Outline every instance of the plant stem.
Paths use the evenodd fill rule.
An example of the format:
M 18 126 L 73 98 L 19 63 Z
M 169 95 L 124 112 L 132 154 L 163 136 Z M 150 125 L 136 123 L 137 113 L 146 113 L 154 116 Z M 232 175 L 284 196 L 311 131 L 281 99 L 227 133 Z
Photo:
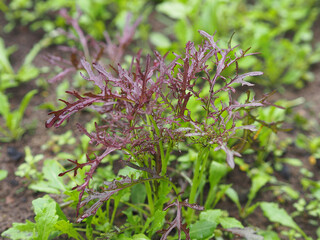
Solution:
M 194 170 L 194 175 L 193 179 L 190 193 L 189 198 L 189 203 L 191 204 L 195 203 L 196 199 L 196 194 L 202 178 L 203 173 L 205 168 L 209 153 L 209 147 L 205 147 L 201 149 L 196 160 Z M 190 208 L 188 208 L 186 219 L 189 224 L 192 220 L 192 218 L 194 211 L 194 210 Z
M 120 196 L 116 196 L 114 199 L 114 206 L 111 219 L 110 222 L 111 227 L 113 224 L 116 212 L 121 198 L 121 196 L 119 197 Z
M 154 209 L 154 203 L 152 194 L 152 190 L 150 184 L 150 182 L 148 181 L 144 183 L 145 185 L 146 190 L 147 194 L 148 204 L 150 209 L 150 213 L 152 217 L 153 215 L 155 210 Z M 147 173 L 144 173 L 145 177 L 147 176 Z

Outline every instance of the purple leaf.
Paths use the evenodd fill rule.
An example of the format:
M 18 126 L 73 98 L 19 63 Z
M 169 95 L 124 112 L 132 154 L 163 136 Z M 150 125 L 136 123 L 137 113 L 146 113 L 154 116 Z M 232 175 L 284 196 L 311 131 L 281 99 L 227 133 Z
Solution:
M 243 78 L 250 76 L 258 76 L 263 74 L 263 72 L 250 72 L 248 73 L 247 73 L 239 75 L 235 78 L 233 80 L 234 83 L 241 83 L 243 87 L 244 86 L 252 86 L 255 85 L 248 82 L 242 80 L 245 79 Z
M 256 231 L 253 229 L 249 227 L 244 227 L 246 228 L 232 228 L 224 229 L 225 231 L 230 232 L 240 237 L 243 237 L 248 240 L 262 240 L 265 238 L 262 236 L 258 235 Z

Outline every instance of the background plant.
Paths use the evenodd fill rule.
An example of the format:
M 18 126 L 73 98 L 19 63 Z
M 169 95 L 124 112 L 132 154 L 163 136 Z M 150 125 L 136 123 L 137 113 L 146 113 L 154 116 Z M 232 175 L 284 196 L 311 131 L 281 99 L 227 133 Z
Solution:
M 158 16 L 158 19 L 166 24 L 167 28 L 164 33 L 176 32 L 176 40 L 171 41 L 163 35 L 162 38 L 166 38 L 166 45 L 161 44 L 161 41 L 154 41 L 155 45 L 162 49 L 175 49 L 188 39 L 193 40 L 197 42 L 201 40 L 196 34 L 197 29 L 202 29 L 210 33 L 217 32 L 219 38 L 228 38 L 235 31 L 234 42 L 240 42 L 243 47 L 252 47 L 254 51 L 262 52 L 262 56 L 245 60 L 241 66 L 245 69 L 250 69 L 258 67 L 264 71 L 265 77 L 259 80 L 259 84 L 273 88 L 285 85 L 292 85 L 298 88 L 303 87 L 303 82 L 313 80 L 314 76 L 309 70 L 311 65 L 319 61 L 319 47 L 313 48 L 313 33 L 311 28 L 319 14 L 319 7 L 315 0 L 305 1 L 267 1 L 251 2 L 238 0 L 236 1 L 206 1 L 198 0 L 178 1 L 165 1 L 156 6 L 157 11 L 171 18 L 162 20 L 163 16 Z
M 23 116 L 26 109 L 31 99 L 37 92 L 37 90 L 32 90 L 24 96 L 18 109 L 14 110 L 10 110 L 10 104 L 7 97 L 4 93 L 0 92 L 0 116 L 2 116 L 3 120 L 4 123 L 0 125 L 0 141 L 9 142 L 13 140 L 15 140 L 20 139 L 25 132 L 26 130 L 22 125 Z
M 86 1 L 68 1 L 62 0 L 56 1 L 50 0 L 48 1 L 14 0 L 7 3 L 8 4 L 2 3 L 0 8 L 5 14 L 6 19 L 9 23 L 3 28 L 7 32 L 11 31 L 16 25 L 18 23 L 25 25 L 30 25 L 30 29 L 35 31 L 41 29 L 48 33 L 55 31 L 59 28 L 67 30 L 69 26 L 61 16 L 57 13 L 61 9 L 65 8 L 72 17 L 76 17 L 81 12 L 79 19 L 79 24 L 85 31 L 98 40 L 104 39 L 104 33 L 106 30 L 106 26 L 108 26 L 108 30 L 112 35 L 123 28 L 125 24 L 126 15 L 130 12 L 133 14 L 136 19 L 140 16 L 148 17 L 154 3 L 154 1 L 132 1 L 128 2 L 123 0 L 117 1 L 106 0 L 108 1 L 94 0 L 89 3 Z M 139 37 L 146 36 L 148 29 L 141 29 Z M 59 43 L 67 39 L 61 35 L 56 41 Z

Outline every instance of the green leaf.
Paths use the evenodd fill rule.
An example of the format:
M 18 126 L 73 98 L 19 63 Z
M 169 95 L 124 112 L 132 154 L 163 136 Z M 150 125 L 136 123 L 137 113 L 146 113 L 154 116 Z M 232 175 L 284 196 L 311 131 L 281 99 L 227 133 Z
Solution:
M 0 181 L 4 180 L 7 176 L 8 175 L 8 171 L 6 170 L 0 169 Z
M 43 169 L 43 173 L 45 180 L 30 184 L 29 187 L 31 189 L 37 191 L 49 193 L 58 194 L 67 190 L 66 186 L 64 183 L 63 178 L 57 175 L 61 172 L 61 168 L 58 163 L 54 160 L 46 160 L 44 163 Z
M 264 237 L 257 234 L 255 230 L 249 227 L 245 227 L 247 228 L 230 228 L 225 230 L 229 232 L 230 232 L 239 236 L 243 237 L 248 240 L 264 240 Z
M 158 4 L 156 8 L 158 12 L 165 14 L 174 19 L 182 19 L 186 17 L 188 13 L 192 10 L 188 4 L 184 4 L 180 2 L 171 2 L 167 1 L 169 2 L 164 2 L 160 4 Z
M 316 233 L 318 238 L 320 238 L 320 227 L 318 227 Z
M 248 202 L 246 203 L 251 203 L 251 202 L 255 197 L 257 193 L 271 178 L 270 176 L 264 173 L 260 172 L 252 177 L 252 185 L 250 191 L 248 195 Z
M 150 238 L 149 238 L 143 234 L 138 234 L 134 235 L 132 239 L 135 240 L 150 240 Z
M 222 210 L 218 209 L 213 209 L 215 210 L 209 209 L 211 210 L 207 210 L 200 213 L 200 220 L 206 220 L 211 222 L 217 226 L 219 222 L 220 217 L 224 214 L 223 213 Z
M 281 240 L 276 232 L 269 230 L 267 231 L 259 231 L 259 234 L 264 237 L 264 240 Z
M 40 212 L 39 210 L 35 213 L 37 214 L 35 218 L 38 235 L 37 239 L 41 240 L 44 239 L 48 239 L 50 235 L 55 229 L 54 225 L 55 225 L 58 220 L 58 216 L 56 214 L 56 203 L 54 202 L 48 202 L 43 208 L 42 207 Z M 33 203 L 34 208 L 37 204 L 35 199 Z
M 44 37 L 46 38 L 42 38 L 38 43 L 34 44 L 32 48 L 29 52 L 24 59 L 23 66 L 22 64 L 23 68 L 25 66 L 30 67 L 34 59 L 38 54 L 41 50 L 42 49 L 50 45 L 52 41 L 53 40 L 49 37 Z
M 26 130 L 22 128 L 21 123 L 25 110 L 31 99 L 37 92 L 37 90 L 32 90 L 26 94 L 21 102 L 19 107 L 18 109 L 11 112 L 10 111 L 10 105 L 7 98 L 4 94 L 0 92 L 0 115 L 2 115 L 5 120 L 6 127 L 9 131 L 8 141 L 12 140 L 13 139 L 19 139 L 25 131 Z
M 38 240 L 47 239 L 52 239 L 58 236 L 60 234 L 55 227 L 55 225 L 59 219 L 59 218 L 67 221 L 65 216 L 61 210 L 59 206 L 53 199 L 47 195 L 43 197 L 33 200 L 32 203 L 36 216 L 35 219 L 35 223 L 31 222 L 27 220 L 26 223 L 13 223 L 13 226 L 2 234 L 1 236 L 9 237 L 12 239 L 40 239 Z
M 228 173 L 229 169 L 226 165 L 215 161 L 212 161 L 210 167 L 209 173 L 209 177 L 210 187 L 212 188 L 217 185 L 220 181 L 222 177 L 223 177 Z
M 76 190 L 67 190 L 69 191 L 65 191 L 64 193 L 67 197 L 63 200 L 67 202 L 69 202 L 67 201 L 71 202 L 71 207 L 76 208 L 79 197 L 80 192 Z
M 121 234 L 117 236 L 117 239 L 122 240 L 132 240 L 132 238 L 127 236 L 124 235 L 126 234 Z
M 216 227 L 215 223 L 211 222 L 212 221 L 201 220 L 199 222 L 198 220 L 195 224 L 191 224 L 190 229 L 190 235 L 191 239 L 204 239 L 212 236 Z
M 240 221 L 239 221 L 236 219 L 232 217 L 222 217 L 224 218 L 220 218 L 220 224 L 221 224 L 223 228 L 227 229 L 228 228 L 244 228 Z
M 284 226 L 285 226 L 298 230 L 300 230 L 299 226 L 295 223 L 291 216 L 283 209 L 279 208 L 278 204 L 276 203 L 262 202 L 260 205 L 261 208 L 265 216 L 272 222 L 278 223 Z
M 25 95 L 20 104 L 17 114 L 16 118 L 17 118 L 19 126 L 25 111 L 31 99 L 34 95 L 38 93 L 39 92 L 35 89 L 33 90 L 32 90 Z
M 310 141 L 308 137 L 301 133 L 299 133 L 296 138 L 295 143 L 298 148 L 307 149 L 310 147 L 308 146 Z
M 8 55 L 7 49 L 5 47 L 4 41 L 1 37 L 0 39 L 0 69 L 2 69 L 7 73 L 14 74 L 14 72 L 9 60 Z
M 170 42 L 169 38 L 168 38 L 163 34 L 156 32 L 152 32 L 150 35 L 150 39 L 151 43 L 157 47 L 162 48 L 169 48 L 171 46 L 171 42 Z
M 0 116 L 1 114 L 7 123 L 7 120 L 10 113 L 10 105 L 8 101 L 8 99 L 6 95 L 0 91 Z
M 86 218 L 86 237 L 88 240 L 92 240 L 93 238 L 93 231 L 92 222 L 93 216 L 89 216 L 91 217 Z
M 152 218 L 152 223 L 149 229 L 147 232 L 152 234 L 153 235 L 156 231 L 160 230 L 163 226 L 164 225 L 166 212 L 161 210 L 162 209 L 157 209 L 153 217 Z
M 289 164 L 293 166 L 299 167 L 303 165 L 302 161 L 300 159 L 294 158 L 284 158 L 281 160 L 285 163 Z
M 34 231 L 36 227 L 36 224 L 27 220 L 26 219 L 26 223 L 13 223 L 11 228 L 10 228 L 1 234 L 2 237 L 6 237 L 11 239 L 14 240 L 19 240 L 24 239 L 26 240 L 31 239 L 35 239 Z
M 33 156 L 31 150 L 29 146 L 27 146 L 24 148 L 25 154 L 25 162 L 21 164 L 15 172 L 15 175 L 21 177 L 25 177 L 28 179 L 33 179 L 37 180 L 40 178 L 41 174 L 38 170 L 37 167 L 37 162 L 38 162 L 43 159 L 44 155 L 43 154 L 39 154 L 35 156 Z
M 26 82 L 35 78 L 39 75 L 39 71 L 40 72 L 38 68 L 31 66 L 23 65 L 19 70 L 18 75 L 17 73 L 17 78 L 18 78 L 20 82 Z
M 236 205 L 239 211 L 241 211 L 242 207 L 241 206 L 237 192 L 232 188 L 231 187 L 227 189 L 225 193 Z
M 60 231 L 62 234 L 66 234 L 71 238 L 73 238 L 77 240 L 79 239 L 83 239 L 79 233 L 76 230 L 73 226 L 73 224 L 68 221 L 62 220 L 60 220 L 54 225 L 56 229 Z
M 295 200 L 299 199 L 300 193 L 292 188 L 293 187 L 287 186 L 281 186 L 281 190 L 285 192 L 289 197 Z
M 243 216 L 247 216 L 254 212 L 254 211 L 260 204 L 260 202 L 256 202 L 256 203 L 250 206 L 245 208 L 245 214 L 244 212 L 245 215 Z
M 216 193 L 216 197 L 214 201 L 213 206 L 215 206 L 219 201 L 225 194 L 225 193 L 232 185 L 233 184 L 229 184 L 225 185 L 221 185 L 219 186 L 220 190 Z
M 36 226 L 37 238 L 35 239 L 48 239 L 50 235 L 50 237 L 56 236 L 60 233 L 55 228 L 55 225 L 59 219 L 59 215 L 63 215 L 64 220 L 66 218 L 63 213 L 58 215 L 57 212 L 62 212 L 59 206 L 58 205 L 50 196 L 47 195 L 43 197 L 33 200 L 32 203 L 36 216 L 35 218 Z
M 147 195 L 145 186 L 142 184 L 137 184 L 131 188 L 131 199 L 133 204 L 140 204 L 144 203 Z

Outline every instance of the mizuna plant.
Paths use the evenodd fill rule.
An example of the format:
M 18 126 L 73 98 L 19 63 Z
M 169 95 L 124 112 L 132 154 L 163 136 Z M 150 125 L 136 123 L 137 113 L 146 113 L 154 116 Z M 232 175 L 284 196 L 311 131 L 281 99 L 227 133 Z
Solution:
M 180 234 L 184 232 L 186 239 L 190 239 L 188 226 L 194 219 L 194 210 L 203 210 L 204 208 L 196 204 L 198 187 L 207 166 L 212 159 L 208 159 L 210 151 L 223 150 L 226 154 L 226 162 L 232 169 L 235 165 L 233 156 L 240 156 L 228 143 L 231 138 L 241 138 L 243 131 L 255 131 L 254 125 L 241 124 L 247 115 L 247 111 L 268 104 L 265 97 L 260 100 L 248 99 L 243 104 L 231 99 L 237 85 L 253 86 L 244 78 L 263 74 L 260 72 L 239 73 L 238 60 L 253 54 L 243 50 L 236 51 L 236 47 L 225 49 L 219 48 L 213 36 L 203 31 L 198 31 L 205 39 L 197 48 L 191 41 L 187 43 L 183 54 L 179 55 L 173 52 L 175 59 L 167 64 L 166 60 L 167 54 L 162 56 L 155 50 L 153 59 L 150 55 L 143 58 L 140 51 L 134 58 L 129 69 L 125 69 L 119 64 L 111 66 L 107 69 L 97 62 L 82 57 L 75 68 L 84 70 L 81 75 L 84 79 L 93 83 L 94 87 L 90 91 L 83 93 L 75 90 L 67 92 L 75 101 L 59 100 L 66 104 L 65 108 L 49 113 L 52 117 L 46 122 L 46 127 L 58 127 L 76 113 L 88 108 L 98 113 L 100 120 L 95 123 L 95 130 L 90 132 L 81 124 L 76 124 L 79 131 L 90 138 L 90 143 L 96 146 L 94 155 L 88 153 L 86 162 L 68 159 L 75 166 L 59 175 L 73 172 L 76 176 L 79 169 L 85 168 L 86 173 L 82 184 L 73 187 L 80 193 L 77 208 L 78 222 L 96 214 L 104 203 L 110 204 L 110 199 L 113 199 L 115 213 L 121 197 L 121 192 L 139 185 L 144 186 L 147 197 L 142 211 L 147 227 L 151 220 L 161 216 L 164 221 L 163 211 L 176 206 L 176 217 L 172 220 L 168 214 L 166 219 L 171 221 L 166 229 L 157 229 L 165 240 L 175 227 L 180 238 Z M 174 150 L 179 150 L 180 142 L 199 145 L 201 149 L 194 164 L 193 182 L 189 195 L 189 200 L 181 198 L 179 185 L 167 175 Z M 136 170 L 140 175 L 120 176 L 112 181 L 106 181 L 100 189 L 90 188 L 90 183 L 102 161 L 114 152 L 121 152 L 123 164 Z M 202 109 L 195 116 L 188 104 L 191 99 L 198 102 Z M 172 203 L 165 205 L 170 198 L 175 198 Z M 114 212 L 110 221 L 111 225 L 114 220 Z M 149 231 L 151 237 L 157 231 Z M 182 208 L 187 206 L 190 210 L 186 211 Z M 158 226 L 164 226 L 163 222 Z M 142 231 L 147 232 L 145 227 Z

